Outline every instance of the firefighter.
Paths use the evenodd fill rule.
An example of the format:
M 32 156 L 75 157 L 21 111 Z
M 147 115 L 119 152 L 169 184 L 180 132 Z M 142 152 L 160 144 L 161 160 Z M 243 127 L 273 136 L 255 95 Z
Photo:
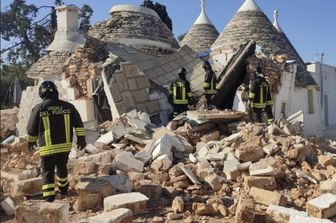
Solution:
M 203 86 L 204 90 L 204 93 L 206 101 L 206 109 L 209 109 L 210 107 L 212 97 L 217 93 L 216 86 L 217 78 L 209 62 L 207 61 L 205 61 L 203 65 L 203 68 L 206 72 Z
M 176 80 L 171 83 L 169 91 L 169 101 L 171 105 L 172 103 L 173 109 L 173 117 L 175 117 L 181 113 L 182 113 L 188 110 L 188 105 L 192 105 L 193 103 L 193 99 L 189 81 L 186 79 L 187 71 L 184 67 L 183 67 L 179 69 L 178 76 L 179 76 Z
M 252 111 L 254 121 L 261 123 L 263 120 L 262 115 L 266 112 L 267 124 L 271 124 L 274 120 L 272 110 L 273 101 L 269 83 L 268 82 L 265 78 L 263 74 L 260 66 L 257 66 L 255 70 L 255 77 L 251 80 L 249 88 L 249 95 L 248 106 Z
M 54 174 L 56 166 L 57 171 L 56 176 L 57 185 L 61 195 L 66 195 L 68 190 L 68 176 L 67 165 L 69 152 L 71 151 L 73 138 L 73 129 L 74 127 L 77 137 L 77 148 L 81 150 L 86 147 L 85 133 L 80 115 L 73 105 L 58 98 L 58 92 L 55 84 L 50 81 L 44 81 L 39 88 L 39 96 L 44 100 L 40 104 L 36 105 L 32 110 L 27 127 L 27 138 L 29 145 L 29 150 L 32 151 L 38 143 L 40 156 L 41 156 L 42 178 L 43 183 L 42 188 L 44 201 L 53 202 L 55 198 L 55 178 Z

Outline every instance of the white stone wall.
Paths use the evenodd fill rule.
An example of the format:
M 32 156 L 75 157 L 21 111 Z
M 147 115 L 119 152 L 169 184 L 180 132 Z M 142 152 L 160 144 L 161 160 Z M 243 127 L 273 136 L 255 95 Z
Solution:
M 322 136 L 324 127 L 322 121 L 320 100 L 319 99 L 319 92 L 317 86 L 310 86 L 307 88 L 299 88 L 295 87 L 295 83 L 296 65 L 288 65 L 287 70 L 283 72 L 281 82 L 281 87 L 277 95 L 273 95 L 274 99 L 273 113 L 276 121 L 283 117 L 282 110 L 282 104 L 286 102 L 285 116 L 288 117 L 293 114 L 299 111 L 303 111 L 304 117 L 304 134 L 311 136 L 311 135 L 315 135 Z M 234 103 L 234 109 L 241 111 L 245 111 L 245 107 L 242 101 L 241 102 L 240 92 L 237 92 Z M 308 107 L 308 88 L 313 90 L 314 113 L 309 115 Z
M 324 64 L 321 67 L 321 63 L 317 62 L 311 64 L 307 67 L 316 81 L 320 86 L 320 87 L 323 92 L 323 97 L 327 96 L 328 100 L 328 111 L 325 110 L 325 101 L 322 103 L 324 103 L 322 107 L 323 123 L 326 119 L 325 115 L 327 115 L 327 117 L 329 124 L 329 126 L 333 126 L 336 125 L 336 71 L 336 67 Z M 323 74 L 323 88 L 321 85 L 321 70 Z M 321 100 L 321 95 L 319 95 L 319 100 Z M 328 124 L 324 122 L 325 126 Z

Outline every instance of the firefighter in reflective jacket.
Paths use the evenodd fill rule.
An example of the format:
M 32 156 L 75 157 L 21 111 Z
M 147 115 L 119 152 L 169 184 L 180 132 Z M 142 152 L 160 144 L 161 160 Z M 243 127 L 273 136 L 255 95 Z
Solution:
M 262 75 L 261 67 L 257 66 L 256 69 L 255 74 L 255 78 L 250 82 L 249 91 L 249 96 L 248 94 L 249 99 L 248 104 L 249 108 L 253 111 L 254 118 L 254 121 L 258 122 L 262 122 L 262 115 L 265 111 L 267 119 L 267 124 L 271 124 L 274 120 L 272 111 L 273 101 L 269 83 L 268 82 L 265 78 L 263 74 Z
M 204 90 L 204 93 L 206 101 L 206 109 L 209 109 L 211 102 L 212 97 L 217 93 L 216 86 L 217 78 L 209 62 L 207 61 L 205 61 L 203 67 L 203 68 L 206 72 L 203 86 Z
M 78 149 L 82 149 L 86 146 L 85 133 L 80 115 L 74 106 L 67 102 L 58 99 L 58 92 L 54 83 L 50 81 L 44 81 L 39 88 L 39 95 L 44 101 L 34 107 L 30 116 L 27 127 L 27 139 L 29 143 L 29 149 L 32 151 L 38 142 L 39 151 L 41 158 L 42 176 L 43 186 L 42 184 L 43 197 L 46 201 L 51 202 L 55 200 L 55 178 L 54 174 L 56 166 L 57 170 L 56 177 L 58 188 L 62 195 L 66 195 L 68 190 L 69 183 L 67 178 L 68 176 L 67 165 L 69 152 L 71 151 L 73 138 L 73 129 L 74 127 L 77 137 L 77 145 Z
M 186 78 L 187 73 L 186 69 L 182 67 L 180 69 L 178 74 L 179 78 L 172 82 L 169 91 L 170 96 L 169 97 L 169 101 L 171 105 L 172 103 L 173 109 L 173 117 L 175 117 L 179 114 L 184 112 L 188 110 L 188 105 L 192 105 L 193 103 L 193 99 L 189 81 Z

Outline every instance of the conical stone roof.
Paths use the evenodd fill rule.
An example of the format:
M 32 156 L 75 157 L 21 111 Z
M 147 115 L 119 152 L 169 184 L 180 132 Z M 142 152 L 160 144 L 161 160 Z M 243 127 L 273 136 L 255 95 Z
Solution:
M 150 52 L 156 51 L 158 52 L 169 53 L 174 52 L 180 47 L 173 34 L 169 29 L 162 21 L 158 15 L 154 10 L 145 7 L 133 5 L 115 5 L 110 11 L 111 17 L 104 21 L 96 23 L 89 31 L 89 35 L 107 43 L 119 43 L 132 46 L 132 47 Z
M 209 18 L 206 14 L 205 9 L 205 0 L 202 0 L 202 5 L 201 3 L 202 8 L 201 13 L 191 28 L 181 42 L 181 46 L 186 44 L 187 45 L 192 49 L 197 52 L 203 51 L 209 49 L 211 46 L 215 41 L 219 35 L 219 33 Z
M 255 2 L 254 0 L 246 0 L 225 28 L 212 46 L 213 51 L 219 51 L 222 53 L 228 53 L 234 51 L 239 48 L 240 45 L 252 40 L 262 47 L 262 51 L 267 54 L 287 54 L 289 60 L 295 60 L 298 65 L 298 72 L 296 76 L 296 85 L 301 86 L 316 85 L 316 83 L 309 73 L 309 72 L 305 70 L 305 64 L 297 52 L 288 39 L 277 30 Z

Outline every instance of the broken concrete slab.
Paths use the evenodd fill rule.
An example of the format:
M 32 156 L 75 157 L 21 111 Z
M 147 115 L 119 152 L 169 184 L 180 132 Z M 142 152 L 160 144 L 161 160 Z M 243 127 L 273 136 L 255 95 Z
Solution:
M 110 176 L 104 176 L 100 178 L 102 178 L 110 181 L 115 189 L 118 191 L 126 193 L 128 193 L 132 191 L 133 187 L 132 181 L 129 178 L 129 177 L 121 175 L 112 175 Z
M 103 143 L 107 145 L 113 142 L 114 140 L 113 132 L 111 131 L 99 137 L 96 142 L 101 143 Z
M 257 162 L 252 164 L 249 168 L 249 172 L 251 176 L 275 176 L 276 174 L 276 170 L 274 167 L 276 164 L 276 159 L 272 158 L 274 157 L 268 157 L 270 158 L 261 159 L 261 160 Z
M 309 217 L 306 217 L 294 215 L 292 216 L 291 216 L 288 223 L 333 223 L 334 221 L 329 220 L 325 219 L 321 219 Z
M 336 215 L 336 195 L 329 193 L 320 196 L 307 202 L 307 206 L 306 211 L 308 215 L 313 217 L 320 218 L 328 218 L 332 217 Z
M 246 191 L 248 191 L 253 187 L 254 187 L 267 190 L 276 190 L 277 186 L 275 179 L 275 177 L 269 177 L 251 176 L 245 176 L 244 179 L 244 187 Z
M 95 209 L 99 208 L 103 206 L 103 200 L 106 196 L 107 197 L 116 193 L 115 189 L 110 181 L 103 178 L 82 178 L 79 183 L 75 187 L 78 194 L 77 207 L 79 211 L 82 211 L 91 209 Z
M 277 144 L 273 143 L 270 143 L 266 145 L 263 147 L 263 150 L 266 154 L 271 155 L 275 153 L 280 150 L 279 146 Z
M 130 152 L 121 152 L 114 158 L 113 162 L 116 168 L 128 172 L 134 171 L 138 172 L 142 172 L 144 167 L 144 163 L 142 161 L 135 159 L 132 153 Z
M 118 208 L 120 209 L 111 210 L 113 211 L 104 212 L 88 219 L 88 223 L 128 223 L 133 221 L 133 213 L 130 209 L 122 208 Z
M 254 222 L 255 214 L 255 203 L 252 197 L 246 194 L 242 194 L 240 197 L 236 210 L 235 215 L 236 216 L 235 223 L 252 223 Z
M 131 192 L 133 193 L 127 193 L 115 195 L 108 197 L 107 196 L 104 200 L 104 212 L 120 208 L 127 208 L 133 211 L 134 215 L 139 214 L 145 211 L 146 209 L 147 201 L 149 200 L 148 197 L 140 193 L 136 192 Z
M 69 223 L 69 204 L 67 203 L 56 201 L 52 203 L 47 202 L 43 201 L 33 200 L 28 200 L 30 201 L 25 201 L 21 203 L 16 207 L 15 212 L 15 218 L 16 222 L 39 223 L 44 223 L 48 222 L 57 223 Z
M 249 193 L 252 196 L 256 203 L 265 205 L 267 206 L 272 204 L 274 205 L 285 206 L 287 203 L 287 198 L 285 197 L 280 193 L 276 191 L 270 191 L 254 187 L 252 187 Z
M 193 183 L 197 185 L 201 185 L 201 184 L 197 178 L 192 171 L 182 166 L 180 168 L 185 174 Z
M 305 212 L 296 210 L 292 208 L 290 208 L 274 205 L 269 205 L 266 211 L 266 222 L 288 222 L 291 216 L 296 216 L 307 217 L 307 215 Z
M 42 194 L 42 178 L 40 177 L 36 177 L 38 178 L 26 179 L 28 180 L 17 181 L 12 183 L 11 193 L 11 197 L 15 197 L 13 198 L 24 196 L 33 196 Z
M 15 214 L 15 204 L 11 198 L 9 197 L 8 196 L 5 200 L 1 201 L 1 205 L 0 203 L 2 209 L 3 209 L 6 214 L 6 215 L 11 216 Z

